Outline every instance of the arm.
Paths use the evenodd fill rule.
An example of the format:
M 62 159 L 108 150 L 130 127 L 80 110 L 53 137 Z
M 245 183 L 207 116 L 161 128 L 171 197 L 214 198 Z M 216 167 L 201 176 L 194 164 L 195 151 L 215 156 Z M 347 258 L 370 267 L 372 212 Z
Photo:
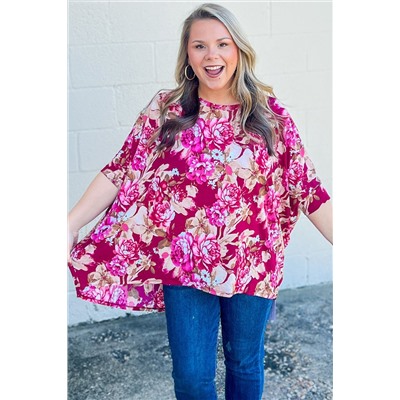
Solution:
M 333 244 L 333 235 L 332 220 L 333 222 L 332 213 L 332 204 L 331 200 L 324 203 L 315 211 L 307 216 L 312 223 L 331 244 Z
M 68 215 L 68 258 L 73 245 L 77 242 L 79 230 L 84 226 L 94 219 L 110 205 L 114 200 L 118 192 L 118 188 L 102 173 L 98 173 L 76 205 L 71 210 Z

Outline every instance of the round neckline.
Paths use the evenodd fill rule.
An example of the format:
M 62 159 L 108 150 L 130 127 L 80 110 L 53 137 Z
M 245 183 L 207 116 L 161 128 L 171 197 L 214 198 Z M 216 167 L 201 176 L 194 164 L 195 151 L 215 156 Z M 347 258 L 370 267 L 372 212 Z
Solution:
M 200 104 L 202 104 L 212 109 L 237 109 L 241 106 L 240 105 L 239 103 L 231 104 L 220 104 L 214 103 L 203 98 L 199 97 Z

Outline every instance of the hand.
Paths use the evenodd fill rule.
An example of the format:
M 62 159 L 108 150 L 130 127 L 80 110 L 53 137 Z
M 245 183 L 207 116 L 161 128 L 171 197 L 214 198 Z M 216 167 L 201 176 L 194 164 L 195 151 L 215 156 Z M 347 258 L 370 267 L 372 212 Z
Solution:
M 67 238 L 68 242 L 67 253 L 67 259 L 69 263 L 71 261 L 70 256 L 71 251 L 73 247 L 77 244 L 78 240 L 79 232 L 74 232 L 68 229 L 68 234 Z

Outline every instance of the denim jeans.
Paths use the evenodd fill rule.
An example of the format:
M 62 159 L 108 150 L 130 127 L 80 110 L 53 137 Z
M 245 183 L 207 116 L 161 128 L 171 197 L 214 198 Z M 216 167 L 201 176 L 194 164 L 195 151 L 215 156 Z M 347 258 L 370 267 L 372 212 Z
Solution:
M 263 365 L 264 351 L 264 338 L 266 326 L 274 300 L 270 300 L 259 297 L 242 294 L 237 294 L 230 298 L 218 297 L 189 287 L 171 286 L 164 285 L 164 291 L 168 336 L 172 357 L 175 394 L 177 400 L 217 400 L 215 381 L 219 324 L 221 320 L 222 341 L 225 360 L 226 373 L 225 384 L 225 400 L 260 400 L 262 395 L 264 383 L 264 369 Z

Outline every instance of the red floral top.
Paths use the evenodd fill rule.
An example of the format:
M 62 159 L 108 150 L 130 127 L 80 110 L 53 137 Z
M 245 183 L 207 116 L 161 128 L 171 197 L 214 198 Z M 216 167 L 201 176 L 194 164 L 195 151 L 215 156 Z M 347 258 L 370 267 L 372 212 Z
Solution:
M 140 115 L 122 147 L 113 160 L 101 170 L 119 189 L 116 199 L 90 233 L 73 248 L 69 265 L 74 281 L 78 297 L 97 303 L 132 310 L 164 310 L 162 284 L 190 286 L 215 295 L 229 297 L 237 293 L 242 293 L 275 299 L 283 278 L 284 250 L 300 212 L 311 213 L 330 198 L 316 175 L 314 167 L 306 153 L 293 120 L 275 98 L 268 98 L 270 108 L 283 118 L 283 128 L 276 131 L 275 156 L 269 156 L 263 143 L 252 139 L 240 129 L 240 105 L 216 105 L 200 98 L 200 113 L 195 125 L 177 135 L 175 145 L 163 153 L 156 152 L 157 142 L 147 143 L 160 123 L 160 105 L 169 93 L 161 91 Z M 179 103 L 174 103 L 168 112 L 180 115 L 182 111 Z

